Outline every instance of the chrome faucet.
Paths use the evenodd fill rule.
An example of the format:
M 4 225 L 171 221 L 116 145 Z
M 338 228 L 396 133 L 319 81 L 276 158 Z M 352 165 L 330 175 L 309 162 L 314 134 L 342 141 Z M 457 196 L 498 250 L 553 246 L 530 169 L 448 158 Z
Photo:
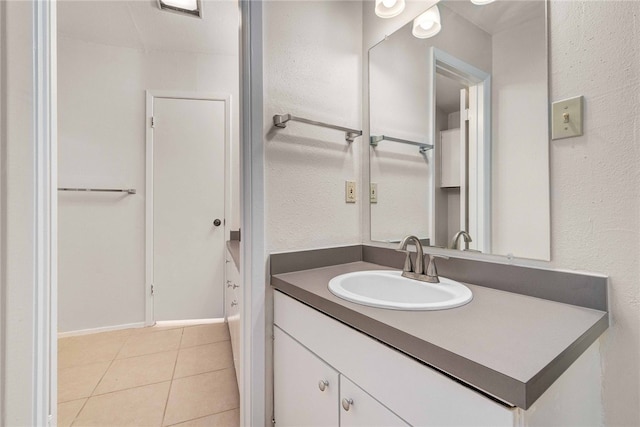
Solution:
M 435 263 L 435 256 L 430 254 L 429 255 L 429 262 L 426 269 L 424 267 L 424 254 L 422 245 L 419 239 L 416 236 L 410 235 L 404 238 L 398 247 L 397 251 L 406 253 L 406 257 L 403 269 L 402 276 L 407 278 L 432 283 L 439 283 L 439 280 Z M 411 240 L 415 244 L 417 253 L 416 254 L 416 259 L 415 266 L 414 268 L 410 255 L 410 251 L 406 248 Z
M 397 250 L 397 251 L 406 253 L 406 257 L 403 269 L 402 276 L 415 279 L 418 278 L 413 276 L 424 275 L 423 260 L 423 248 L 419 239 L 415 236 L 409 235 L 402 240 Z M 410 252 L 407 247 L 410 241 L 413 241 L 416 247 L 417 252 L 416 257 L 416 264 L 414 268 L 410 255 Z
M 464 240 L 465 245 L 465 249 L 468 249 L 468 244 L 473 241 L 471 237 L 466 231 L 462 230 L 458 232 L 457 232 L 453 238 L 450 245 L 449 249 L 458 249 L 459 238 L 462 236 Z

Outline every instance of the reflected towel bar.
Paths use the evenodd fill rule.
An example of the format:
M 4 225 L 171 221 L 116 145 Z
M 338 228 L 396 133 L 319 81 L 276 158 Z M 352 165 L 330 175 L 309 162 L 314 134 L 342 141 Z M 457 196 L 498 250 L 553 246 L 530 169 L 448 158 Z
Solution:
M 376 147 L 380 141 L 385 140 L 397 142 L 406 144 L 413 145 L 420 147 L 419 149 L 420 153 L 424 154 L 429 150 L 433 149 L 435 147 L 431 144 L 429 144 L 418 142 L 397 138 L 384 135 L 377 136 L 370 136 L 370 145 Z
M 58 191 L 62 191 L 85 192 L 118 192 L 132 194 L 136 194 L 136 189 L 108 189 L 86 188 L 58 188 Z
M 280 128 L 286 128 L 286 123 L 289 121 L 294 121 L 337 130 L 345 132 L 345 140 L 350 143 L 354 141 L 356 137 L 362 136 L 362 131 L 316 121 L 311 120 L 294 116 L 290 114 L 283 114 L 281 115 L 274 115 L 273 118 L 274 126 Z

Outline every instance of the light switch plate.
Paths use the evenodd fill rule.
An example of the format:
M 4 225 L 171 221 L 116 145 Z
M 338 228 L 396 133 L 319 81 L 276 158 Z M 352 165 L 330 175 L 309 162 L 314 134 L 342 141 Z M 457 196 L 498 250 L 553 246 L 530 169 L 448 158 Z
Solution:
M 377 203 L 378 199 L 378 196 L 377 183 L 371 183 L 370 186 L 370 203 Z
M 346 203 L 355 203 L 356 201 L 356 183 L 353 181 L 346 181 L 345 190 L 345 199 Z
M 552 138 L 553 140 L 566 138 L 583 135 L 583 96 L 576 97 L 554 102 L 552 105 L 552 118 L 551 122 L 552 128 Z

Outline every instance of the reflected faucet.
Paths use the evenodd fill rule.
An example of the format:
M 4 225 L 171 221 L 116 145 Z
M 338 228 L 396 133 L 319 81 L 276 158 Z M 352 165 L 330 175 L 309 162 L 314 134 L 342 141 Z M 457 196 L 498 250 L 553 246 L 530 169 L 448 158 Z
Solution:
M 397 251 L 406 253 L 406 257 L 403 269 L 402 276 L 408 278 L 425 282 L 434 283 L 440 283 L 435 264 L 435 256 L 429 254 L 429 263 L 426 269 L 424 267 L 424 254 L 422 245 L 419 239 L 416 236 L 410 235 L 404 238 L 398 247 Z M 417 251 L 416 256 L 415 269 L 410 256 L 410 252 L 407 248 L 409 242 L 413 242 Z
M 462 230 L 458 232 L 457 232 L 453 238 L 450 245 L 449 249 L 459 249 L 458 245 L 460 236 L 462 236 L 464 240 L 465 245 L 464 249 L 468 249 L 468 244 L 473 241 L 471 237 L 466 231 Z

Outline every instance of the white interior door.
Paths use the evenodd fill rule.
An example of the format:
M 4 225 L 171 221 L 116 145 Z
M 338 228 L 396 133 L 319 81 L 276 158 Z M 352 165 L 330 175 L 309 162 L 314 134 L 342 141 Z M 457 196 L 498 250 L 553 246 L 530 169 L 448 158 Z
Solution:
M 153 301 L 155 320 L 169 320 L 215 318 L 223 317 L 224 246 L 225 130 L 225 101 L 164 98 L 156 97 L 153 101 Z

